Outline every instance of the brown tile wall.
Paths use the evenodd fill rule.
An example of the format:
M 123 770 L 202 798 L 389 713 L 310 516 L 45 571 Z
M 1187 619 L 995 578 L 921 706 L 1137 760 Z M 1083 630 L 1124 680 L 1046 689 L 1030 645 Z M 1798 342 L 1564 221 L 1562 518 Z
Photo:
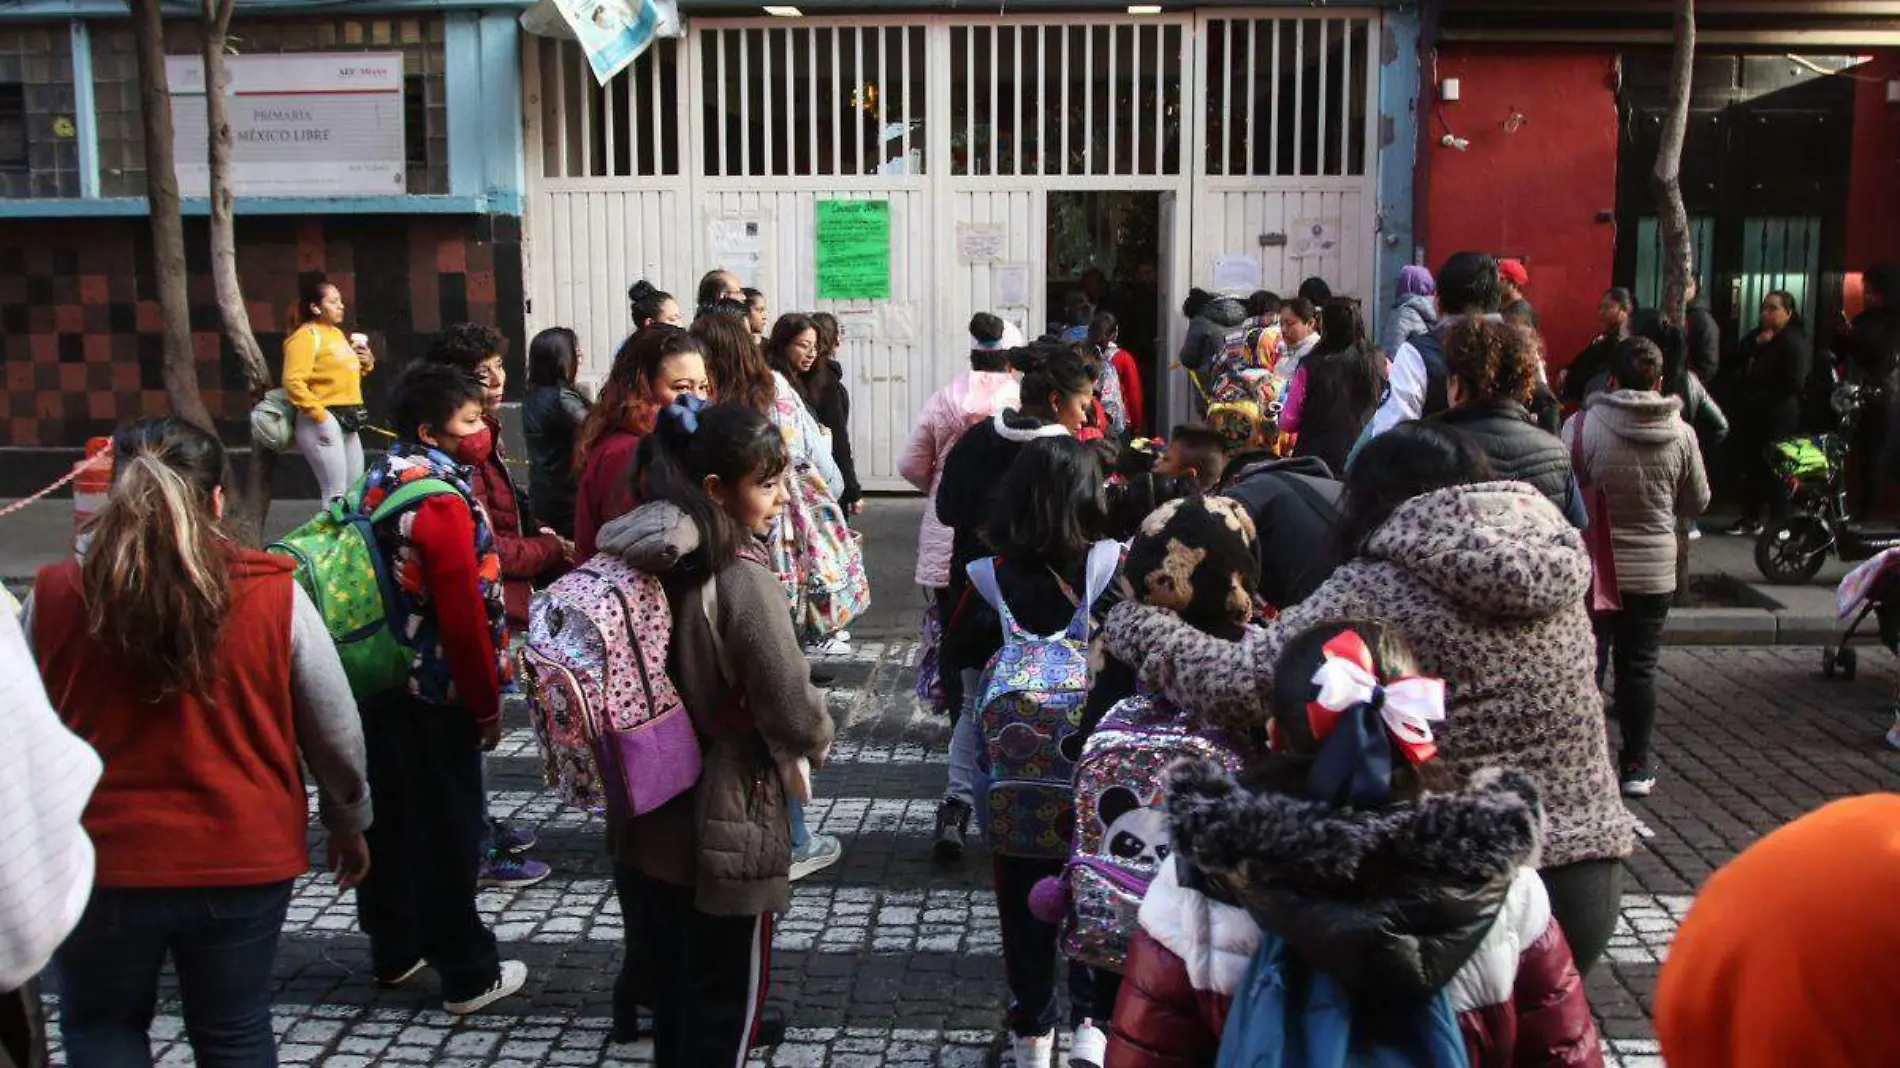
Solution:
M 168 412 L 162 377 L 162 346 L 148 223 L 144 218 L 113 219 L 9 220 L 0 229 L 0 447 L 76 446 L 130 419 Z M 369 334 L 383 364 L 369 382 L 372 411 L 380 411 L 381 387 L 446 324 L 472 319 L 498 327 L 510 341 L 511 386 L 525 380 L 518 367 L 525 352 L 519 221 L 507 216 L 337 216 L 303 218 L 258 216 L 238 219 L 239 269 L 252 324 L 274 373 L 280 366 L 285 319 L 304 277 L 319 272 L 338 285 L 349 308 L 349 327 Z M 223 337 L 209 273 L 206 220 L 187 219 L 186 234 L 193 341 L 207 403 L 231 441 L 248 440 L 243 428 L 250 402 L 235 358 Z

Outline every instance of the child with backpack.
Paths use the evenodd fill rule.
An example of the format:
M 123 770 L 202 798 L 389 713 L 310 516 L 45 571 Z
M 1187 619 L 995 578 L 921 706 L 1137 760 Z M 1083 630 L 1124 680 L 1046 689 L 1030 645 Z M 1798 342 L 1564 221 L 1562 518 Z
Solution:
M 1007 1020 L 1020 1067 L 1048 1068 L 1054 1056 L 1058 973 L 1057 927 L 1031 914 L 1028 896 L 1039 879 L 1060 874 L 1069 855 L 1073 767 L 1089 683 L 1088 644 L 1114 597 L 1104 597 L 1120 556 L 1120 544 L 1104 538 L 1106 522 L 1102 470 L 1094 450 L 1068 436 L 1038 438 L 1024 447 L 1001 482 L 984 533 L 996 556 L 969 565 L 972 595 L 962 601 L 944 639 L 947 662 L 988 665 L 982 687 L 967 687 L 971 702 L 953 734 L 951 764 L 977 768 L 977 810 L 991 849 L 1006 971 L 1014 1001 Z M 1102 1040 L 1090 971 L 1075 964 L 1069 970 L 1072 1063 L 1099 1065 Z
M 640 930 L 641 952 L 654 977 L 655 1063 L 663 1068 L 742 1063 L 768 989 L 773 914 L 788 909 L 792 847 L 781 767 L 802 760 L 821 765 L 835 732 L 822 694 L 814 686 L 763 538 L 783 505 L 788 458 L 781 434 L 764 414 L 739 404 L 710 405 L 685 394 L 661 412 L 654 431 L 643 443 L 636 469 L 647 503 L 602 529 L 600 550 L 660 579 L 673 609 L 667 671 L 696 730 L 702 771 L 691 789 L 645 814 L 609 820 L 609 840 L 623 915 Z
M 1115 1067 L 1276 1065 L 1326 1068 L 1393 1063 L 1436 1068 L 1602 1065 L 1602 1053 L 1580 977 L 1534 864 L 1543 840 L 1543 819 L 1535 787 L 1519 773 L 1487 769 L 1463 782 L 1436 758 L 1431 726 L 1444 717 L 1442 682 L 1417 676 L 1413 656 L 1395 631 L 1380 622 L 1348 621 L 1315 627 L 1290 641 L 1275 672 L 1268 728 L 1273 753 L 1240 777 L 1204 762 L 1182 764 L 1169 773 L 1167 804 L 1174 860 L 1148 890 L 1113 1020 L 1107 1063 Z
M 398 589 L 390 623 L 414 657 L 405 686 L 360 701 L 377 814 L 367 836 L 377 862 L 358 890 L 359 921 L 370 939 L 374 976 L 384 986 L 400 986 L 427 966 L 439 973 L 447 1012 L 473 1013 L 521 989 L 528 975 L 525 963 L 499 960 L 495 939 L 476 911 L 477 873 L 482 861 L 486 801 L 482 783 L 482 753 L 494 749 L 501 737 L 501 689 L 512 677 L 499 558 L 487 514 L 475 499 L 472 469 L 490 454 L 481 382 L 452 367 L 425 363 L 411 367 L 394 387 L 390 409 L 397 440 L 365 476 L 361 508 L 367 513 L 400 488 L 423 479 L 445 484 L 444 490 L 374 524 L 374 536 Z

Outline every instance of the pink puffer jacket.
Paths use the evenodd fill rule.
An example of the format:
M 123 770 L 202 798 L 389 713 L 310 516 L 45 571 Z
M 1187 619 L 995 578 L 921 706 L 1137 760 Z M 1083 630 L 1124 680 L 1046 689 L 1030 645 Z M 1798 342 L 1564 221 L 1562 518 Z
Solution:
M 966 371 L 931 396 L 925 405 L 897 470 L 904 479 L 926 495 L 926 508 L 921 522 L 916 572 L 918 585 L 937 589 L 948 585 L 953 536 L 951 530 L 936 519 L 934 502 L 945 459 L 969 426 L 993 417 L 998 410 L 1019 406 L 1019 387 L 1014 376 L 1006 372 Z

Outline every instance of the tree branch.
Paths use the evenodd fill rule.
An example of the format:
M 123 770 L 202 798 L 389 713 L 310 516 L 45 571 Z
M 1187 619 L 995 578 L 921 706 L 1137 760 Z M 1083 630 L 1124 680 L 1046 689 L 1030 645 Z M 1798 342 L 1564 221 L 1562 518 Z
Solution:
M 1664 269 L 1660 310 L 1666 322 L 1680 326 L 1686 319 L 1686 293 L 1692 254 L 1688 218 L 1681 191 L 1680 166 L 1688 127 L 1696 38 L 1695 0 L 1676 0 L 1674 20 L 1674 53 L 1672 58 L 1669 109 L 1665 116 L 1651 184 L 1658 213 Z

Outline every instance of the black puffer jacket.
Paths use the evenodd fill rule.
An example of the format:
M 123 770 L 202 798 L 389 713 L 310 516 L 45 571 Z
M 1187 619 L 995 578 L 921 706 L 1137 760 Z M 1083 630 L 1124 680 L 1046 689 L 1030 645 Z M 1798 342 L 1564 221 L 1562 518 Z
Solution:
M 1467 402 L 1437 415 L 1435 420 L 1458 429 L 1471 437 L 1490 460 L 1496 480 L 1529 483 L 1569 515 L 1576 491 L 1576 481 L 1568 451 L 1558 438 L 1540 428 L 1526 407 L 1506 398 Z
M 850 399 L 844 381 L 844 371 L 834 358 L 820 360 L 805 382 L 807 405 L 815 418 L 830 433 L 833 456 L 844 482 L 844 488 L 839 497 L 839 504 L 849 507 L 862 498 L 862 489 L 856 473 L 854 456 L 850 435 Z
M 529 494 L 540 519 L 564 537 L 573 538 L 577 483 L 574 443 L 576 433 L 589 414 L 589 406 L 585 398 L 571 386 L 541 386 L 529 392 L 522 405 L 523 428 L 530 460 Z
M 1316 457 L 1301 457 L 1285 460 L 1270 460 L 1244 466 L 1226 480 L 1219 493 L 1242 504 L 1255 524 L 1260 564 L 1259 595 L 1269 604 L 1281 611 L 1298 603 L 1320 587 L 1344 559 L 1337 533 L 1339 519 L 1338 502 L 1343 489 L 1325 463 Z
M 1199 372 L 1222 351 L 1227 333 L 1242 327 L 1248 318 L 1244 301 L 1234 297 L 1218 297 L 1208 304 L 1199 316 L 1190 322 L 1180 357 L 1181 363 L 1189 370 Z

